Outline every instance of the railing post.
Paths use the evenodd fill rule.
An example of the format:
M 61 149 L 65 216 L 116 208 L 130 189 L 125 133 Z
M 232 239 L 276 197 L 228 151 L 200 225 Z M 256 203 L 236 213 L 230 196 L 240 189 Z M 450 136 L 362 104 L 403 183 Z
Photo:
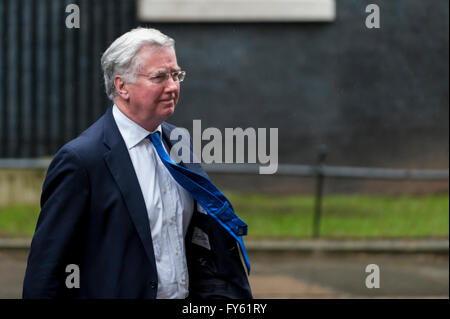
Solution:
M 320 222 L 322 206 L 322 199 L 324 179 L 325 178 L 323 168 L 327 154 L 327 146 L 323 144 L 318 147 L 318 163 L 316 167 L 316 185 L 315 206 L 313 224 L 313 238 L 319 238 L 320 234 Z

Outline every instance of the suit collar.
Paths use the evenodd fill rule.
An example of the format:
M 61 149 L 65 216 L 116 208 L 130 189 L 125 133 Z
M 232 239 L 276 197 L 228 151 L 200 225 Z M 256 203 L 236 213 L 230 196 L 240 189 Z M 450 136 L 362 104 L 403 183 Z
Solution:
M 125 146 L 119 130 L 113 116 L 112 111 L 112 106 L 107 109 L 107 110 L 104 116 L 103 127 L 103 140 L 104 144 L 109 148 L 107 149 L 111 149 L 122 144 Z

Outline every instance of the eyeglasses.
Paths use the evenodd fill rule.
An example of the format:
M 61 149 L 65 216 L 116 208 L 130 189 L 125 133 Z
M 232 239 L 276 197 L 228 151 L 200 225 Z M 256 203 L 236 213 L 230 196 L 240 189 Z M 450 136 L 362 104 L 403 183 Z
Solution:
M 185 78 L 187 72 L 179 70 L 181 71 L 167 72 L 161 72 L 154 74 L 142 74 L 138 73 L 137 75 L 144 76 L 148 78 L 151 82 L 157 84 L 161 84 L 167 81 L 169 77 L 169 73 L 175 83 L 176 82 L 183 82 Z

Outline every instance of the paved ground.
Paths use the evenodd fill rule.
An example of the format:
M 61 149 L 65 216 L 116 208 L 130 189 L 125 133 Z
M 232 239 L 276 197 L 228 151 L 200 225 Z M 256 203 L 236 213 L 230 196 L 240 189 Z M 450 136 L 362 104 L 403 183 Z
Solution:
M 449 263 L 448 254 L 407 254 L 321 253 L 252 251 L 249 256 L 252 262 L 252 272 L 250 280 L 255 298 L 428 298 L 449 298 Z M 18 250 L 0 250 L 0 298 L 20 298 L 24 273 L 26 265 L 27 250 Z M 380 289 L 368 289 L 365 285 L 365 279 L 368 274 L 364 270 L 368 264 L 377 264 L 380 269 Z
M 345 254 L 341 253 L 329 254 L 272 253 L 272 254 L 259 253 L 251 255 L 253 272 L 250 278 L 255 298 L 415 298 L 449 298 L 449 262 L 448 255 L 419 254 L 369 254 L 355 253 Z M 366 278 L 369 274 L 365 271 L 367 264 L 378 264 L 380 271 L 380 288 L 367 289 L 365 284 Z

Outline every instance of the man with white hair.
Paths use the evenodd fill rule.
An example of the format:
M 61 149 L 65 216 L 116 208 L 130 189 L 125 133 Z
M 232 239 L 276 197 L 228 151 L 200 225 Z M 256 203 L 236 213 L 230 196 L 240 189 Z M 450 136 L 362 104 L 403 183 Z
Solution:
M 32 242 L 23 288 L 23 298 L 253 298 L 247 276 L 250 266 L 242 238 L 246 233 L 246 224 L 235 215 L 230 202 L 212 183 L 198 163 L 176 163 L 169 156 L 171 146 L 178 141 L 169 139 L 175 127 L 164 121 L 174 113 L 180 91 L 180 85 L 186 74 L 178 65 L 173 40 L 155 29 L 136 28 L 116 39 L 104 53 L 101 60 L 107 95 L 114 103 L 101 118 L 78 137 L 65 145 L 58 151 L 49 167 L 43 187 L 40 215 Z

